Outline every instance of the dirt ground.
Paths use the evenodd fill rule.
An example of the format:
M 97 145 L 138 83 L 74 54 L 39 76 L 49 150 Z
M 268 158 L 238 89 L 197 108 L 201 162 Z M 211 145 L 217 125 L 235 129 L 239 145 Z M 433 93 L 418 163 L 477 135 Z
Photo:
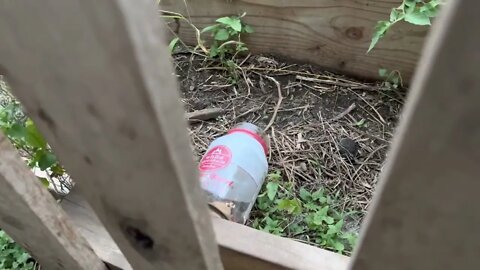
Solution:
M 267 56 L 249 56 L 240 63 L 238 70 L 238 84 L 232 84 L 229 73 L 217 63 L 212 63 L 199 56 L 179 53 L 173 56 L 180 83 L 183 101 L 188 112 L 209 108 L 221 108 L 225 110 L 222 115 L 213 120 L 197 122 L 191 125 L 190 134 L 194 147 L 195 156 L 199 159 L 213 139 L 226 133 L 228 129 L 241 122 L 248 121 L 266 129 L 266 133 L 269 137 L 270 149 L 268 158 L 270 171 L 280 170 L 284 181 L 292 182 L 298 187 L 302 186 L 312 189 L 323 187 L 335 194 L 338 202 L 337 209 L 357 212 L 349 225 L 357 229 L 368 208 L 402 106 L 404 97 L 403 92 L 384 88 L 380 82 L 365 82 L 323 71 L 319 67 L 303 64 L 297 64 Z

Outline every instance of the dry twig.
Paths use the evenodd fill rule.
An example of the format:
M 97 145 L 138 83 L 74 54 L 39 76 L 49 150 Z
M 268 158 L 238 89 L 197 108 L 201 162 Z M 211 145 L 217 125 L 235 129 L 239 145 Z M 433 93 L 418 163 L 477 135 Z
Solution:
M 266 76 L 264 77 L 274 82 L 277 88 L 278 96 L 278 100 L 271 118 L 269 122 L 266 127 L 265 126 L 264 132 L 270 128 L 274 122 L 279 109 L 282 102 L 283 98 L 281 91 L 281 87 L 279 82 L 275 79 L 272 77 L 264 75 Z

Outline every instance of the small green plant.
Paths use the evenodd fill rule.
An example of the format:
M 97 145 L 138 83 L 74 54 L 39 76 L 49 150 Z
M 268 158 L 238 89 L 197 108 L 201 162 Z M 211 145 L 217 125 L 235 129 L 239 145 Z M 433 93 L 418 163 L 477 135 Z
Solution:
M 366 119 L 362 118 L 362 119 L 356 122 L 355 125 L 356 126 L 360 128 L 366 127 L 368 126 L 368 122 L 367 124 Z
M 237 54 L 249 50 L 241 40 L 241 35 L 245 33 L 253 33 L 253 28 L 240 20 L 245 16 L 245 13 L 240 16 L 232 16 L 219 18 L 216 20 L 217 24 L 205 27 L 201 32 L 202 33 L 210 32 L 213 40 L 209 50 L 209 56 L 212 58 L 218 57 L 222 61 L 228 58 L 234 58 Z
M 230 16 L 218 18 L 216 24 L 208 26 L 200 31 L 188 18 L 179 13 L 169 11 L 161 10 L 162 16 L 164 19 L 177 21 L 177 26 L 179 21 L 184 21 L 193 29 L 196 36 L 196 45 L 191 52 L 197 54 L 197 49 L 201 49 L 198 52 L 205 54 L 207 58 L 214 60 L 218 60 L 227 71 L 232 84 L 237 83 L 239 76 L 237 70 L 239 67 L 236 61 L 236 56 L 242 53 L 248 51 L 248 48 L 242 40 L 242 35 L 254 32 L 253 28 L 249 25 L 243 22 L 242 19 L 247 13 L 237 16 Z M 172 29 L 169 28 L 175 37 L 170 41 L 168 46 L 171 53 L 175 51 L 179 43 L 185 45 Z M 206 46 L 201 34 L 211 33 L 211 41 L 210 46 Z
M 403 0 L 400 6 L 396 7 L 391 10 L 390 17 L 388 21 L 379 21 L 374 29 L 374 33 L 372 37 L 370 45 L 367 52 L 371 51 L 382 37 L 386 34 L 391 27 L 398 22 L 405 21 L 412 24 L 419 25 L 431 25 L 431 18 L 436 17 L 440 8 L 444 1 L 442 0 Z
M 59 163 L 56 157 L 52 152 L 46 141 L 40 133 L 32 120 L 27 117 L 24 113 L 21 104 L 10 94 L 7 84 L 0 77 L 0 129 L 9 139 L 15 147 L 19 150 L 21 155 L 27 159 L 28 166 L 32 168 L 38 168 L 43 171 L 47 171 L 50 177 L 63 176 L 65 172 L 63 168 Z M 41 178 L 42 183 L 48 186 L 49 183 L 48 179 Z
M 11 270 L 31 270 L 35 268 L 34 262 L 33 261 L 28 253 L 11 239 L 3 230 L 0 230 L 0 269 Z
M 332 208 L 335 200 L 322 189 L 314 191 L 310 191 L 302 187 L 297 191 L 295 191 L 292 183 L 281 183 L 281 175 L 279 171 L 268 174 L 267 183 L 263 191 L 258 197 L 256 207 L 260 213 L 252 222 L 253 227 L 273 234 L 307 241 L 328 249 L 341 253 L 347 253 L 351 251 L 355 244 L 357 237 L 355 233 L 344 232 L 344 219 L 345 215 L 340 214 Z
M 247 45 L 241 41 L 242 34 L 253 33 L 253 28 L 245 23 L 241 20 L 247 13 L 243 13 L 242 15 L 238 16 L 221 17 L 216 20 L 217 24 L 211 25 L 204 28 L 200 33 L 211 33 L 212 41 L 209 49 L 208 50 L 208 56 L 212 59 L 218 59 L 227 70 L 230 75 L 231 82 L 235 84 L 238 80 L 238 74 L 236 71 L 238 67 L 235 59 L 238 54 L 248 51 Z
M 381 68 L 383 69 L 379 69 L 379 76 L 384 79 L 383 86 L 384 86 L 389 89 L 398 89 L 399 87 L 403 87 L 403 81 L 400 72 L 397 70 L 389 71 L 386 69 Z

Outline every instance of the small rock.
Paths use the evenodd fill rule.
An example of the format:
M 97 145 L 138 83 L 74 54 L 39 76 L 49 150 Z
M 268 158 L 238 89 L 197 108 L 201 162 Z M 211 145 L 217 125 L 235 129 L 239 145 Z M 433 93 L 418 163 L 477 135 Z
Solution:
M 301 171 L 306 172 L 307 170 L 307 166 L 305 162 L 301 162 L 299 165 Z
M 342 138 L 339 142 L 339 150 L 342 157 L 352 162 L 355 160 L 358 154 L 359 146 L 359 144 L 355 141 L 349 138 Z

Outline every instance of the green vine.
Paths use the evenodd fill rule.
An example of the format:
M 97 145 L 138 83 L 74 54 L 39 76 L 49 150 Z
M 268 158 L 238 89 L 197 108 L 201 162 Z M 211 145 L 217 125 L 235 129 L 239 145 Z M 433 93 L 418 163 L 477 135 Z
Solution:
M 374 29 L 374 33 L 372 37 L 370 45 L 367 52 L 369 52 L 375 47 L 379 40 L 385 36 L 385 35 L 393 25 L 401 21 L 405 21 L 412 24 L 417 25 L 425 26 L 426 25 L 431 25 L 431 19 L 437 16 L 441 6 L 444 1 L 442 0 L 403 0 L 400 6 L 396 7 L 391 10 L 390 17 L 388 21 L 379 21 Z

